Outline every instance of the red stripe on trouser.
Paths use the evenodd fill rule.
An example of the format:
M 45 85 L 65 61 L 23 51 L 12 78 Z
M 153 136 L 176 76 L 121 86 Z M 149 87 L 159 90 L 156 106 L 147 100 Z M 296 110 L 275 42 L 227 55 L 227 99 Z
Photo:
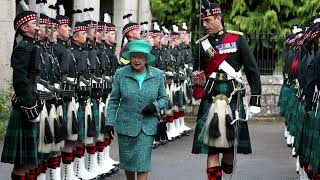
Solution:
M 103 142 L 97 142 L 96 144 L 96 148 L 98 152 L 103 152 L 103 150 L 105 147 Z
M 63 152 L 62 153 L 62 162 L 65 164 L 72 164 L 70 163 L 74 161 L 74 157 L 73 153 Z
M 50 157 L 48 161 L 47 160 L 47 164 L 48 168 L 55 169 L 60 166 L 60 158 L 58 157 Z
M 75 157 L 79 158 L 83 157 L 85 152 L 85 148 L 83 147 L 77 147 L 74 154 L 75 154 Z
M 95 154 L 96 152 L 96 147 L 94 146 L 87 146 L 86 149 L 88 154 Z

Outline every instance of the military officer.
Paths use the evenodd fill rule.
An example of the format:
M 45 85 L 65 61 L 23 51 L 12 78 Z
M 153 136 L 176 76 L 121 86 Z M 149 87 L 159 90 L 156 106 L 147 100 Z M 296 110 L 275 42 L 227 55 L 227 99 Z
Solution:
M 251 89 L 251 94 L 249 114 L 250 116 L 260 111 L 260 101 L 261 89 L 260 76 L 254 56 L 247 42 L 241 33 L 235 33 L 227 32 L 223 23 L 223 16 L 220 7 L 217 3 L 211 3 L 202 0 L 201 13 L 202 26 L 208 35 L 198 41 L 199 43 L 195 50 L 195 56 L 194 69 L 198 69 L 203 70 L 206 78 L 206 88 L 202 89 L 203 94 L 197 118 L 198 122 L 195 131 L 192 153 L 197 154 L 208 154 L 207 165 L 207 174 L 209 180 L 221 180 L 222 170 L 224 173 L 224 179 L 230 179 L 233 171 L 234 163 L 233 165 L 235 148 L 237 148 L 238 153 L 251 154 L 251 150 L 248 127 L 246 122 L 242 121 L 236 121 L 235 124 L 231 124 L 232 120 L 239 118 L 245 119 L 245 113 L 243 108 L 241 91 L 236 92 L 234 91 L 242 83 L 239 73 L 242 65 Z M 234 142 L 236 137 L 238 137 L 237 141 L 239 142 L 238 147 L 234 147 Z M 223 154 L 222 163 L 219 162 L 219 154 Z M 235 127 L 238 129 L 238 135 L 236 135 Z M 231 108 L 233 113 L 230 113 L 229 108 Z M 232 97 L 231 102 L 227 99 Z M 242 106 L 237 107 L 237 103 Z M 199 49 L 201 54 L 197 53 Z

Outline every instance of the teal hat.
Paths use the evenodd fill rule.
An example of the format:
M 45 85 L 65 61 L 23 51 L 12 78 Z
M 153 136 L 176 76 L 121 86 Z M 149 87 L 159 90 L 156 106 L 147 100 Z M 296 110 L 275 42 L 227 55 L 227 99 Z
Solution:
M 122 55 L 124 58 L 129 60 L 130 58 L 130 53 L 143 53 L 145 54 L 147 58 L 147 62 L 153 62 L 155 60 L 155 56 L 152 54 L 151 53 L 152 48 L 149 42 L 148 42 L 144 40 L 133 40 L 129 42 L 127 48 L 128 46 L 128 51 L 122 53 Z

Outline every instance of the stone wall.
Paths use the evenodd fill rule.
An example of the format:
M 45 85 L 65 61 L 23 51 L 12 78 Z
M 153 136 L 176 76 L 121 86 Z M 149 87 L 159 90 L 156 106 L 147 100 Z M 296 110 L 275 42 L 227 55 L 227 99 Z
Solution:
M 0 3 L 0 91 L 3 90 L 7 90 L 10 86 L 11 80 L 12 74 L 11 76 L 10 59 L 13 45 L 14 33 L 15 32 L 13 28 L 13 21 L 15 17 L 16 10 L 15 1 L 9 0 L 1 0 Z
M 282 75 L 265 75 L 261 76 L 262 91 L 261 104 L 261 113 L 258 115 L 262 117 L 265 116 L 275 116 L 279 115 L 279 110 L 278 105 L 277 107 L 281 87 L 283 80 Z M 246 87 L 248 87 L 246 93 L 247 91 L 248 102 L 249 100 L 250 94 L 250 90 L 249 86 Z

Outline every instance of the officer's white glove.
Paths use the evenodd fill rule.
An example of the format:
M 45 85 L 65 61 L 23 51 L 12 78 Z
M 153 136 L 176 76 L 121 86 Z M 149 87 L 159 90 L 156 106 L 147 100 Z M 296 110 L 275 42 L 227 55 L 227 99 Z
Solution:
M 261 108 L 257 106 L 250 106 L 249 108 L 248 115 L 248 119 L 250 119 L 254 117 L 261 112 Z
M 33 119 L 29 121 L 35 123 L 40 121 L 40 115 L 34 119 Z

